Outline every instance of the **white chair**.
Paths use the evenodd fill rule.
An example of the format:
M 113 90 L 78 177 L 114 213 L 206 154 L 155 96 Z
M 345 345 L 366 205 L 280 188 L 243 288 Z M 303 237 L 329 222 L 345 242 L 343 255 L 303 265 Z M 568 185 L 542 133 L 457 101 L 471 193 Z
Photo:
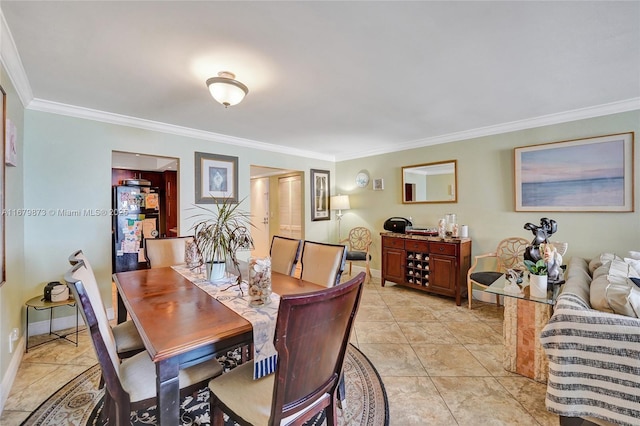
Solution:
M 111 327 L 114 337 L 116 346 L 116 350 L 120 358 L 127 358 L 140 352 L 145 350 L 144 344 L 137 330 L 133 321 L 129 320 Z M 107 317 L 106 311 L 90 262 L 84 254 L 82 250 L 78 250 L 69 256 L 69 263 L 73 266 L 80 262 L 84 262 L 85 267 L 94 278 L 93 280 L 85 284 L 86 290 L 91 299 L 94 309 L 99 310 Z
M 270 247 L 271 267 L 271 271 L 293 276 L 296 268 L 299 257 L 302 244 L 301 240 L 274 235 L 272 239 L 271 249 Z
M 185 237 L 159 238 L 146 238 L 144 242 L 145 250 L 145 256 L 149 263 L 150 268 L 155 268 L 166 267 L 185 263 L 185 249 L 187 241 L 192 242 L 193 236 L 187 236 Z
M 340 245 L 308 241 L 304 241 L 301 259 L 301 279 L 304 280 L 329 287 L 339 284 L 342 272 L 344 271 L 347 251 L 345 245 Z

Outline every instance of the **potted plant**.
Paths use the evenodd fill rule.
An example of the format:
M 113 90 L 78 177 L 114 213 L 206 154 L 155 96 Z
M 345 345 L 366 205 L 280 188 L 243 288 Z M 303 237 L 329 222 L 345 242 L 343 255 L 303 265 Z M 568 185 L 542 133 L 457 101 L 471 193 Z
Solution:
M 201 257 L 202 264 L 206 265 L 207 275 L 210 281 L 219 280 L 225 276 L 226 264 L 228 260 L 232 262 L 238 273 L 238 284 L 242 281 L 237 253 L 239 249 L 249 249 L 254 244 L 250 232 L 250 214 L 239 209 L 239 204 L 232 203 L 227 197 L 216 201 L 215 208 L 209 208 L 198 205 L 194 206 L 205 211 L 192 217 L 201 219 L 193 225 L 195 242 Z
M 525 258 L 524 263 L 530 273 L 529 279 L 530 283 L 530 296 L 537 298 L 547 298 L 547 265 L 543 258 L 534 262 Z

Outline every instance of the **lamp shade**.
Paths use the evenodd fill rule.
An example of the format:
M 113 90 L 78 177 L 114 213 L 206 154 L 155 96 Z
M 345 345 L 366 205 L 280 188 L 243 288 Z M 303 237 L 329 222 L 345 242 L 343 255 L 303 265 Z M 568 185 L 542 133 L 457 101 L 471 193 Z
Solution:
M 338 196 L 334 196 L 330 197 L 330 205 L 332 210 L 346 210 L 350 209 L 349 195 L 336 195 Z
M 226 107 L 235 105 L 241 102 L 248 92 L 247 86 L 235 79 L 235 75 L 230 72 L 224 71 L 218 73 L 218 77 L 209 78 L 206 83 L 213 98 Z

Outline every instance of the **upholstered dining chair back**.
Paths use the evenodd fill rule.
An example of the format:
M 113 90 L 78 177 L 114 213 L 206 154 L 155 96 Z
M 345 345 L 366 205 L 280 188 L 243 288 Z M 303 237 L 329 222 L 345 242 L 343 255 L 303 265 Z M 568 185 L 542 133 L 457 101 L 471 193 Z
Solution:
M 80 259 L 65 275 L 65 280 L 78 304 L 91 339 L 102 373 L 106 388 L 102 420 L 105 424 L 122 426 L 131 424 L 130 417 L 132 409 L 151 406 L 156 403 L 156 372 L 155 365 L 146 350 L 120 362 L 116 350 L 116 344 L 107 318 L 102 309 L 96 307 L 88 291 L 91 287 L 97 287 L 94 276 Z M 179 371 L 181 395 L 192 393 L 205 386 L 210 379 L 222 374 L 222 367 L 214 358 Z
M 146 238 L 144 242 L 145 248 L 145 255 L 151 268 L 155 268 L 166 267 L 185 263 L 185 248 L 187 241 L 192 242 L 193 236 L 187 236 L 185 237 L 157 238 Z
M 301 279 L 312 282 L 316 284 L 331 287 L 338 284 L 345 266 L 346 256 L 347 251 L 344 245 L 315 242 L 304 240 L 301 259 Z
M 70 270 L 65 275 L 65 280 L 70 289 L 79 308 L 87 328 L 89 330 L 95 350 L 100 362 L 103 374 L 108 373 L 114 376 L 118 376 L 118 366 L 120 362 L 117 353 L 115 341 L 111 328 L 100 297 L 98 287 L 93 272 L 87 268 L 83 260 L 77 260 Z
M 212 425 L 222 425 L 222 411 L 241 424 L 261 425 L 302 424 L 324 410 L 326 414 L 326 425 L 337 425 L 336 407 L 337 391 L 350 335 L 360 302 L 365 273 L 361 273 L 341 285 L 310 293 L 281 296 L 274 337 L 274 344 L 278 353 L 278 363 L 274 374 L 258 380 L 252 380 L 252 366 L 241 366 L 209 382 L 211 391 Z
M 293 276 L 298 262 L 302 244 L 301 240 L 274 235 L 272 239 L 271 249 L 270 247 L 271 267 L 272 271 Z
M 145 350 L 143 342 L 132 320 L 128 320 L 111 327 L 112 333 L 114 337 L 119 358 L 127 358 Z M 92 275 L 93 279 L 84 283 L 85 288 L 95 310 L 101 310 L 105 318 L 107 318 L 106 308 L 102 299 L 95 275 L 88 259 L 82 250 L 77 250 L 69 256 L 68 261 L 73 266 L 80 262 L 83 262 L 88 274 Z

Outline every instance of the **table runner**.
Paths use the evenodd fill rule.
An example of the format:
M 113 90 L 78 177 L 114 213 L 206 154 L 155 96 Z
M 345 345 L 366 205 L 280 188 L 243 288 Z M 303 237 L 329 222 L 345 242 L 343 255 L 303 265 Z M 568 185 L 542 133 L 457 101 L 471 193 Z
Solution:
M 273 342 L 280 298 L 276 293 L 272 293 L 270 304 L 259 307 L 249 306 L 248 285 L 244 280 L 242 284 L 243 296 L 237 286 L 230 287 L 238 278 L 232 274 L 214 283 L 207 280 L 205 274 L 198 269 L 192 270 L 182 264 L 171 267 L 197 286 L 247 320 L 252 324 L 254 344 L 254 380 L 272 373 L 274 373 L 277 361 L 277 353 Z

